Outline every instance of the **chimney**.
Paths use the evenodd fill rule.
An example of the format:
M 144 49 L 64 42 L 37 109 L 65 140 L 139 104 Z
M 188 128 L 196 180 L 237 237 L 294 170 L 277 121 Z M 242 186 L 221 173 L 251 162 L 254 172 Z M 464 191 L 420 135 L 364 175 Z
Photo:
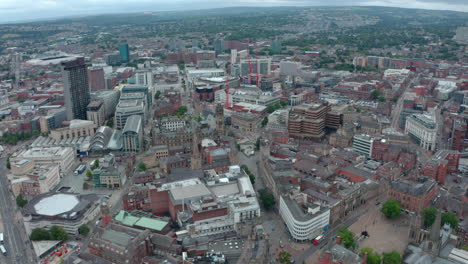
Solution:
M 340 236 L 336 236 L 336 244 L 340 245 L 341 243 L 341 237 Z
M 367 264 L 368 256 L 368 252 L 365 252 L 364 259 L 362 263 L 363 264 Z

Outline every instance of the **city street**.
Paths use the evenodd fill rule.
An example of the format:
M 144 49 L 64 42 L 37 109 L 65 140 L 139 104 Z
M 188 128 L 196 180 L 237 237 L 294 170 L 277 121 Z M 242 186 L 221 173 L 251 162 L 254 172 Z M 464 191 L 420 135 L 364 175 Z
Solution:
M 5 166 L 6 162 L 6 158 L 0 158 L 0 198 L 2 201 L 0 204 L 0 211 L 3 225 L 5 245 L 7 252 L 7 257 L 0 256 L 0 263 L 15 264 L 21 263 L 22 264 L 35 263 L 35 255 L 30 241 L 26 233 L 22 219 L 21 214 L 17 208 L 14 198 L 10 191 L 7 176 L 8 171 Z

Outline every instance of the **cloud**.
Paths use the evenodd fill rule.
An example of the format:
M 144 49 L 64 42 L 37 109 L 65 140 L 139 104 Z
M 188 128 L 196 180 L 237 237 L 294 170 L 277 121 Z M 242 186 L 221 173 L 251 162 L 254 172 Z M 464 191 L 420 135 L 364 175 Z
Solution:
M 239 0 L 235 1 L 223 0 L 120 0 L 7 0 L 0 0 L 0 22 L 9 22 L 82 15 L 112 13 L 151 11 L 168 11 L 179 10 L 202 9 L 237 6 L 323 6 L 324 4 L 332 6 L 365 6 L 369 5 L 376 6 L 387 6 L 411 8 L 417 8 L 441 10 L 451 10 L 468 12 L 468 7 L 467 0 L 336 0 L 325 2 L 317 0 Z

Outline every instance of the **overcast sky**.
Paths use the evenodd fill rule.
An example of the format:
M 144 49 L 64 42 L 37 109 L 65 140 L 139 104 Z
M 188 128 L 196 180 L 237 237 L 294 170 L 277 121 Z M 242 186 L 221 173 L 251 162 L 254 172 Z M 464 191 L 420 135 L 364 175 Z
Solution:
M 149 11 L 159 11 L 205 9 L 234 6 L 311 6 L 318 5 L 349 6 L 353 5 L 364 6 L 370 5 L 375 6 L 389 6 L 398 7 L 461 11 L 468 12 L 468 0 L 333 0 L 329 1 L 313 0 L 0 0 L 0 23 L 52 18 L 71 16 L 95 14 Z

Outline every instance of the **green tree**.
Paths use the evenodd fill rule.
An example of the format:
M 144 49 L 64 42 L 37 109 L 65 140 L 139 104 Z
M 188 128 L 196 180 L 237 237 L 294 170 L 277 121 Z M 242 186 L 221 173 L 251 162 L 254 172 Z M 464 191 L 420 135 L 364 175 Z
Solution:
M 368 259 L 367 257 L 367 264 L 380 264 L 381 262 L 381 258 L 379 254 L 375 252 L 374 253 L 372 248 L 362 248 L 360 252 L 360 256 L 363 257 L 364 257 L 367 252 Z
M 143 172 L 147 170 L 147 167 L 145 163 L 144 162 L 140 162 L 138 165 L 138 171 Z
M 389 253 L 383 253 L 383 264 L 401 264 L 401 258 L 400 254 L 397 251 L 393 251 Z
M 427 228 L 431 226 L 434 222 L 436 218 L 437 213 L 437 209 L 433 208 L 427 208 L 423 209 L 422 213 L 424 220 L 424 226 Z
M 261 138 L 260 136 L 259 138 L 257 138 L 255 145 L 255 147 L 257 151 L 260 150 Z
M 18 206 L 22 208 L 23 207 L 27 204 L 28 201 L 23 198 L 22 194 L 19 194 L 16 198 L 16 202 Z
M 11 165 L 10 158 L 8 155 L 6 162 L 6 167 L 7 169 L 11 169 Z
M 387 200 L 383 205 L 381 210 L 384 215 L 388 218 L 392 219 L 396 218 L 400 215 L 401 211 L 400 203 L 398 201 L 391 199 L 389 200 Z
M 285 264 L 289 264 L 291 262 L 291 258 L 292 256 L 289 252 L 283 251 L 279 253 L 279 262 Z
M 458 225 L 458 219 L 456 215 L 450 212 L 445 212 L 447 213 L 443 213 L 441 217 L 441 223 L 442 225 L 446 223 L 450 225 L 453 229 L 457 229 Z
M 262 189 L 258 191 L 261 202 L 263 206 L 266 210 L 269 210 L 273 208 L 275 204 L 275 200 L 274 196 L 269 189 Z
M 114 122 L 112 117 L 111 119 L 110 119 L 107 121 L 106 126 L 113 128 Z
M 90 180 L 93 178 L 93 174 L 91 170 L 88 169 L 86 172 L 86 175 L 89 181 Z
M 385 97 L 381 96 L 379 96 L 378 99 L 380 102 L 385 102 L 386 101 Z
M 31 233 L 30 238 L 33 241 L 47 240 L 51 240 L 52 238 L 50 233 L 48 230 L 41 228 L 34 228 Z
M 161 92 L 160 91 L 156 91 L 155 96 L 155 98 L 156 100 L 160 98 L 161 94 Z
M 379 90 L 373 90 L 371 94 L 371 95 L 374 100 L 379 98 L 379 97 L 381 94 Z
M 180 106 L 178 109 L 177 115 L 182 116 L 188 111 L 187 106 Z
M 53 240 L 57 240 L 64 241 L 68 239 L 68 235 L 65 231 L 63 227 L 56 226 L 52 226 L 50 229 L 50 233 Z
M 340 236 L 342 242 L 345 247 L 346 248 L 350 249 L 354 249 L 356 246 L 356 242 L 354 233 L 350 231 L 345 227 L 340 229 L 337 235 Z
M 269 119 L 268 121 L 268 117 L 266 117 L 262 120 L 261 125 L 263 127 L 265 127 L 268 123 Z
M 84 236 L 88 235 L 89 231 L 90 233 L 90 228 L 86 225 L 81 225 L 78 230 L 79 234 L 83 235 Z
M 100 164 L 99 158 L 98 160 L 97 158 L 94 162 L 94 168 L 92 169 L 96 169 L 99 168 Z

